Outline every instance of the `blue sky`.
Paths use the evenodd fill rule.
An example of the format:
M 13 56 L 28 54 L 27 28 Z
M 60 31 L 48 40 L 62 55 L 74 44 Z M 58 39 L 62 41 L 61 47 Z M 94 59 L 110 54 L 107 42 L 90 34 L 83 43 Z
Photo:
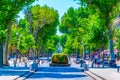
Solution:
M 42 6 L 46 4 L 47 6 L 52 7 L 56 10 L 58 10 L 59 16 L 60 18 L 59 19 L 62 17 L 65 12 L 67 12 L 67 10 L 71 7 L 78 8 L 79 6 L 77 3 L 72 0 L 38 0 L 40 1 L 36 1 L 31 5 L 35 5 L 38 4 Z M 22 12 L 21 11 L 19 15 L 21 16 L 22 19 L 24 16 Z M 61 35 L 59 31 L 56 32 L 58 33 L 56 34 Z
M 50 7 L 52 7 L 57 10 L 58 10 L 58 12 L 60 17 L 61 19 L 61 17 L 67 10 L 67 9 L 71 7 L 78 8 L 79 6 L 75 1 L 71 0 L 40 0 L 33 3 L 33 5 L 34 5 L 38 4 L 42 6 L 46 4 L 47 5 Z

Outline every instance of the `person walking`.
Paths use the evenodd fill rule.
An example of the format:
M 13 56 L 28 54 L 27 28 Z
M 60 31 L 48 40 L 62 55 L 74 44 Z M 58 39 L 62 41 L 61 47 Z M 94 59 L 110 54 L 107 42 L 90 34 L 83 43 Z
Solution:
M 100 67 L 100 61 L 101 63 L 100 58 L 101 57 L 98 57 L 97 60 L 97 67 Z

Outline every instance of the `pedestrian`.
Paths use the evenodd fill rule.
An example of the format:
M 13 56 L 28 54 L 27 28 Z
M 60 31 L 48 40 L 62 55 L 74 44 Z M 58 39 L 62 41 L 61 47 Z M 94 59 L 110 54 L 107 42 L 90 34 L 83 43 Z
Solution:
M 14 67 L 16 67 L 16 62 L 17 64 L 16 60 L 17 59 L 13 60 Z
M 99 57 L 98 59 L 97 57 L 97 67 L 100 67 L 100 62 L 101 62 Z
M 38 59 L 38 64 L 40 67 L 40 59 Z
M 97 64 L 98 55 L 94 55 L 94 62 L 93 63 L 95 64 L 95 68 Z
M 117 67 L 117 71 L 119 74 L 120 62 L 118 61 L 116 61 Z

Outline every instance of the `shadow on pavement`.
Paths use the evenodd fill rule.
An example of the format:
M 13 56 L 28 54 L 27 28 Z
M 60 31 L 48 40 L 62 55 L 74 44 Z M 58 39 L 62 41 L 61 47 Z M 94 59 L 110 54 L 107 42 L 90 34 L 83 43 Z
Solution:
M 30 77 L 31 78 L 77 78 L 86 77 L 86 75 L 80 74 L 82 75 L 78 74 L 71 74 L 73 73 L 69 74 L 68 72 L 68 74 L 62 73 L 47 73 L 37 72 L 36 74 Z
M 82 72 L 82 70 L 77 68 L 71 67 L 40 67 L 39 66 L 38 71 L 47 72 Z
M 36 73 L 28 78 L 34 78 L 32 79 L 39 78 L 79 78 L 88 77 L 82 73 L 80 69 L 76 68 L 68 67 L 39 67 L 37 72 L 34 72 Z
M 11 67 L 7 66 L 9 67 L 0 67 L 0 76 L 19 76 L 27 72 L 28 70 L 29 72 L 29 68 L 19 67 Z

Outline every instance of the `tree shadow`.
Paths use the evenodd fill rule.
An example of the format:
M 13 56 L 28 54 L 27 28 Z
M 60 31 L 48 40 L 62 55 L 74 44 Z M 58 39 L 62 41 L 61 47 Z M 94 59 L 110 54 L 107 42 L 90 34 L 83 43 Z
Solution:
M 87 76 L 82 74 L 78 74 L 68 73 L 69 74 L 61 73 L 49 73 L 37 72 L 38 73 L 34 73 L 36 74 L 30 77 L 31 78 L 78 78 L 87 77 Z
M 42 67 L 38 68 L 38 71 L 47 72 L 82 72 L 82 70 L 77 68 L 71 67 Z
M 82 73 L 81 70 L 81 69 L 69 67 L 42 67 L 38 68 L 38 71 L 33 75 L 28 78 L 62 78 L 60 79 L 65 78 L 77 78 L 88 77 Z
M 0 70 L 0 76 L 20 76 L 29 71 L 29 68 L 19 67 L 1 67 Z

